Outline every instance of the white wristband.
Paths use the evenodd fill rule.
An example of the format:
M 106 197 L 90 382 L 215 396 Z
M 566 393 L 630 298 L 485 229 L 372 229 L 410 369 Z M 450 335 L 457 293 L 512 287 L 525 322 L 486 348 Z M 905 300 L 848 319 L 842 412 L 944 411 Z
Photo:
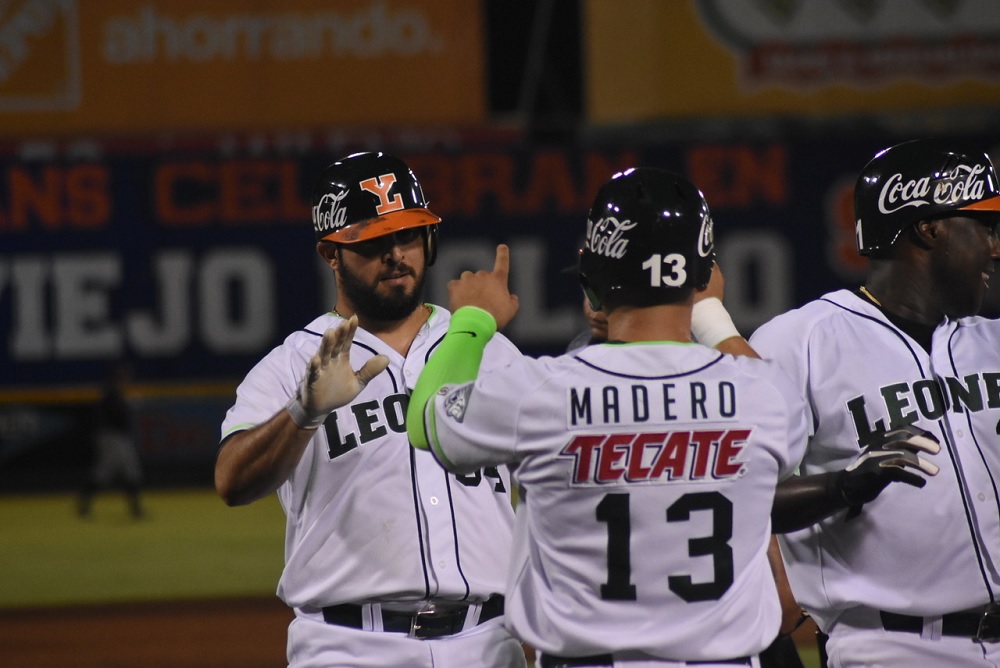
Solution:
M 317 417 L 310 418 L 305 409 L 299 400 L 297 393 L 286 405 L 286 409 L 294 423 L 301 428 L 306 429 L 313 429 L 317 428 L 323 424 L 328 414 L 324 414 Z
M 695 302 L 692 312 L 692 322 L 691 327 L 694 340 L 706 346 L 713 348 L 728 338 L 741 336 L 721 301 L 714 296 Z

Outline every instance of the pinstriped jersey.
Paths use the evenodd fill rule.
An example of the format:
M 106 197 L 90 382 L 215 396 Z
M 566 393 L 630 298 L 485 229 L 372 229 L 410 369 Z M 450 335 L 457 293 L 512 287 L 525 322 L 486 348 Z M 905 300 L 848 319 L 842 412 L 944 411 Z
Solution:
M 314 434 L 293 474 L 276 492 L 286 514 L 285 563 L 277 594 L 291 607 L 308 611 L 344 602 L 397 601 L 420 599 L 481 600 L 504 589 L 513 520 L 508 470 L 501 467 L 484 467 L 459 476 L 444 471 L 428 452 L 410 447 L 404 422 L 409 395 L 423 365 L 446 332 L 451 313 L 437 306 L 404 357 L 369 332 L 357 329 L 351 351 L 351 366 L 356 369 L 377 353 L 389 356 L 389 367 L 373 379 L 351 403 L 334 411 Z M 329 312 L 288 337 L 253 368 L 237 390 L 237 398 L 222 424 L 223 438 L 266 421 L 289 402 L 324 331 L 344 321 Z M 490 342 L 482 364 L 505 364 L 521 355 L 508 340 L 499 335 Z
M 1000 464 L 1000 321 L 974 317 L 945 321 L 934 330 L 930 353 L 889 321 L 875 305 L 849 291 L 842 289 L 774 319 L 756 331 L 750 342 L 763 357 L 776 360 L 794 380 L 809 403 L 811 437 L 801 468 L 804 475 L 846 468 L 877 431 L 912 423 L 935 434 L 943 450 L 931 459 L 941 470 L 921 489 L 903 484 L 891 484 L 854 519 L 847 522 L 843 511 L 813 527 L 783 536 L 782 545 L 795 597 L 827 629 L 843 608 L 862 606 L 904 614 L 932 616 L 979 606 L 1000 592 L 1000 500 L 997 493 Z
M 777 633 L 780 613 L 776 590 L 766 556 L 776 480 L 793 472 L 806 442 L 804 403 L 776 365 L 749 358 L 735 358 L 693 343 L 597 344 L 560 357 L 516 360 L 507 368 L 481 373 L 475 382 L 442 388 L 428 406 L 434 413 L 429 439 L 455 470 L 515 463 L 514 478 L 523 494 L 518 508 L 505 619 L 516 635 L 543 652 L 573 656 L 635 650 L 654 657 L 689 660 L 729 658 L 756 653 L 767 646 Z

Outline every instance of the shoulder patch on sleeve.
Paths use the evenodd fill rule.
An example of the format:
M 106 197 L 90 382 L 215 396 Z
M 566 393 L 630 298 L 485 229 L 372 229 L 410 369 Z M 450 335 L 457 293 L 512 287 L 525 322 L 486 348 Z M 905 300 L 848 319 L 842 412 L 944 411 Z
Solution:
M 445 412 L 447 416 L 459 423 L 463 422 L 468 405 L 469 397 L 473 388 L 473 383 L 468 383 L 453 389 L 443 388 L 441 392 L 447 394 L 444 404 Z

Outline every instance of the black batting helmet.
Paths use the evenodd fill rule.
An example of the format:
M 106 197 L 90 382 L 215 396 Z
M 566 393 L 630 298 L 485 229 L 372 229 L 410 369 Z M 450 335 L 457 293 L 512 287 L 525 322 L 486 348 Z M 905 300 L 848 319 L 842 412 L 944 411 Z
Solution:
M 617 174 L 600 188 L 589 213 L 579 269 L 581 283 L 593 307 L 607 312 L 621 305 L 646 306 L 679 301 L 687 296 L 692 288 L 703 288 L 708 284 L 715 256 L 712 218 L 703 195 L 694 185 L 679 175 L 656 168 L 633 168 Z
M 988 156 L 982 151 L 960 146 L 946 140 L 913 140 L 890 147 L 878 153 L 863 169 L 857 181 L 854 196 L 856 242 L 860 255 L 866 255 L 891 246 L 904 230 L 919 221 L 953 215 L 960 211 L 1000 211 L 1000 191 L 995 170 Z
M 350 155 L 329 165 L 320 176 L 313 191 L 312 208 L 312 221 L 317 240 L 349 244 L 391 234 L 404 229 L 419 227 L 429 227 L 425 236 L 428 242 L 427 263 L 433 263 L 435 228 L 442 219 L 427 209 L 427 201 L 418 180 L 408 166 L 399 158 L 383 152 L 364 152 Z

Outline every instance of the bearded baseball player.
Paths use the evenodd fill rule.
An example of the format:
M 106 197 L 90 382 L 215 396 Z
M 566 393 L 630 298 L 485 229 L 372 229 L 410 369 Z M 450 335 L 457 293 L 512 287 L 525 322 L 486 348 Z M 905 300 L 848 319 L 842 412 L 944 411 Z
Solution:
M 339 299 L 333 309 L 290 335 L 253 368 L 237 390 L 237 400 L 224 419 L 215 475 L 217 491 L 229 506 L 245 504 L 275 492 L 286 514 L 285 564 L 276 593 L 295 613 L 288 632 L 288 665 L 298 668 L 335 666 L 457 668 L 476 666 L 512 668 L 526 666 L 524 650 L 503 626 L 504 592 L 513 523 L 509 474 L 504 467 L 484 466 L 457 475 L 441 470 L 430 453 L 410 448 L 404 421 L 411 389 L 426 361 L 449 327 L 449 311 L 420 301 L 426 270 L 434 262 L 439 218 L 429 210 L 419 181 L 402 161 L 385 153 L 360 153 L 332 163 L 320 177 L 313 196 L 313 220 L 318 252 L 335 275 Z M 521 356 L 504 337 L 493 337 L 484 351 L 483 368 L 509 364 Z
M 608 340 L 553 358 L 514 358 L 508 366 L 490 371 L 478 364 L 485 346 L 517 309 L 507 290 L 508 251 L 501 245 L 493 272 L 466 273 L 449 285 L 450 305 L 456 309 L 448 333 L 421 375 L 409 407 L 407 429 L 416 448 L 429 448 L 445 468 L 461 472 L 510 463 L 522 496 L 517 508 L 514 551 L 508 586 L 507 623 L 518 637 L 541 651 L 540 668 L 579 666 L 759 666 L 757 655 L 777 635 L 781 610 L 767 556 L 772 501 L 777 480 L 792 474 L 805 446 L 805 403 L 775 364 L 731 356 L 691 342 L 691 314 L 695 291 L 707 287 L 714 260 L 712 219 L 702 194 L 684 178 L 658 169 L 637 168 L 616 175 L 600 189 L 589 214 L 579 276 L 592 304 L 608 314 Z
M 919 140 L 899 144 L 877 154 L 860 173 L 855 190 L 856 238 L 859 252 L 871 260 L 867 280 L 859 289 L 834 291 L 759 328 L 750 341 L 762 357 L 776 360 L 790 375 L 808 402 L 810 439 L 799 477 L 782 484 L 776 502 L 776 528 L 794 530 L 781 538 L 794 595 L 828 636 L 827 653 L 831 668 L 873 667 L 1000 667 L 1000 495 L 1000 321 L 975 316 L 1000 258 L 1000 191 L 993 165 L 985 153 L 940 141 Z M 937 451 L 932 464 L 918 455 Z

